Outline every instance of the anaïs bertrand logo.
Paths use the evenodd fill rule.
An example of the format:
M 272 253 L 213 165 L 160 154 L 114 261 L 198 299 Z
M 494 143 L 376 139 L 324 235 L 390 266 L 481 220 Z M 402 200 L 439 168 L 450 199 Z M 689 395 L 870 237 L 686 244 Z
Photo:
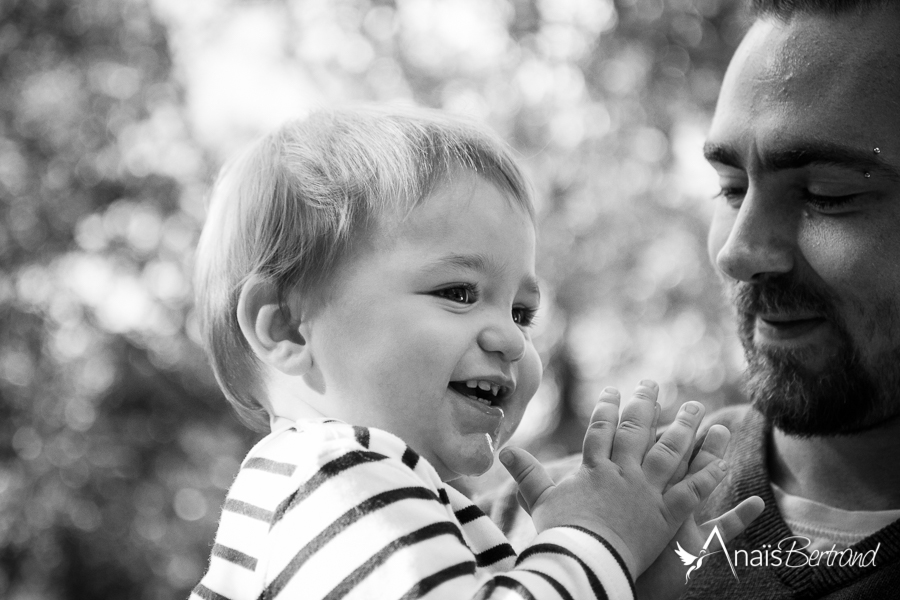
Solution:
M 752 550 L 740 548 L 734 551 L 733 555 L 729 553 L 718 527 L 714 526 L 701 549 L 697 555 L 692 554 L 676 543 L 677 547 L 674 551 L 687 568 L 685 583 L 689 582 L 691 575 L 705 565 L 705 559 L 714 554 L 723 553 L 736 580 L 740 581 L 735 566 L 750 567 L 796 568 L 825 566 L 830 567 L 875 567 L 877 555 L 881 545 L 880 541 L 875 547 L 861 550 L 853 547 L 838 549 L 837 544 L 833 544 L 831 549 L 811 548 L 812 544 L 811 539 L 801 536 L 790 536 L 781 540 L 775 544 L 764 544 L 758 549 Z M 714 539 L 719 541 L 720 549 L 710 550 L 710 546 Z
M 685 566 L 690 566 L 686 574 L 686 583 L 688 582 L 692 573 L 700 568 L 705 558 L 718 553 L 724 553 L 735 579 L 739 581 L 734 565 L 728 552 L 723 538 L 717 526 L 714 526 L 697 556 L 696 556 L 685 550 L 676 542 L 677 548 L 674 550 Z M 709 551 L 709 546 L 715 537 L 721 546 L 720 550 Z

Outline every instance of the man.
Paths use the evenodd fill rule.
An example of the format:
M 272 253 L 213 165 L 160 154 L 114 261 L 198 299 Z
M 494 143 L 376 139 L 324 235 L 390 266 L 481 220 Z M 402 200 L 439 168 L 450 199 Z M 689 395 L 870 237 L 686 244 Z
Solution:
M 710 230 L 708 250 L 737 307 L 739 332 L 748 362 L 748 389 L 754 408 L 739 425 L 731 453 L 735 465 L 728 485 L 721 488 L 707 510 L 714 513 L 746 495 L 761 495 L 768 508 L 728 550 L 781 550 L 781 564 L 740 569 L 740 582 L 731 575 L 726 561 L 710 559 L 709 569 L 699 569 L 687 597 L 848 598 L 900 598 L 900 74 L 900 3 L 889 1 L 805 0 L 754 0 L 755 21 L 732 60 L 725 77 L 705 149 L 706 156 L 718 173 L 722 190 Z M 809 559 L 783 552 L 793 543 L 777 544 L 793 535 L 810 539 Z M 848 567 L 853 552 L 836 553 L 847 548 L 871 560 L 859 559 Z
M 753 0 L 753 25 L 734 56 L 725 77 L 705 150 L 722 186 L 709 235 L 709 253 L 736 305 L 740 335 L 748 361 L 748 390 L 753 408 L 725 409 L 710 420 L 725 424 L 735 433 L 726 457 L 732 466 L 728 477 L 709 501 L 701 517 L 717 516 L 748 496 L 760 495 L 767 509 L 722 552 L 709 557 L 691 575 L 686 598 L 900 598 L 900 3 L 893 0 Z M 494 506 L 494 517 L 514 521 L 509 500 Z M 696 556 L 702 548 L 686 548 Z

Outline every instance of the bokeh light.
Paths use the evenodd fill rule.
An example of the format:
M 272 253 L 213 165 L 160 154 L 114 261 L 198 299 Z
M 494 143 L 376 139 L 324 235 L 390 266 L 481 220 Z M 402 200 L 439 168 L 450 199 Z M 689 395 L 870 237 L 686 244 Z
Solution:
M 240 425 L 229 410 L 200 351 L 191 285 L 193 254 L 211 181 L 222 162 L 243 145 L 288 118 L 300 117 L 317 107 L 365 101 L 415 103 L 476 117 L 509 140 L 535 185 L 539 226 L 539 273 L 544 294 L 535 337 L 546 368 L 544 381 L 514 440 L 545 460 L 578 450 L 591 404 L 606 384 L 628 389 L 645 376 L 661 381 L 665 420 L 684 399 L 702 400 L 711 409 L 740 400 L 737 383 L 743 362 L 726 306 L 707 258 L 704 240 L 716 178 L 701 157 L 702 143 L 727 59 L 747 24 L 735 0 L 83 0 L 7 0 L 0 7 L 0 324 L 0 597 L 12 599 L 184 598 L 204 570 L 221 505 L 242 458 L 257 436 Z M 470 491 L 505 476 L 497 471 L 459 484 Z

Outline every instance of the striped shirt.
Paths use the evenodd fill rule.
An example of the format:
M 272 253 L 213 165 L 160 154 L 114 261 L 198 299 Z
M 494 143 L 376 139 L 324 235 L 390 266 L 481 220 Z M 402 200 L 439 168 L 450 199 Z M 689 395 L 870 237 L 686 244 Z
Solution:
M 258 443 L 246 457 L 226 499 L 206 575 L 193 591 L 190 600 L 336 599 L 548 599 L 552 600 L 634 598 L 634 585 L 620 557 L 605 540 L 589 531 L 575 527 L 556 527 L 543 532 L 517 556 L 503 534 L 477 506 L 453 488 L 443 484 L 434 468 L 397 437 L 382 430 L 353 426 L 331 420 L 290 421 L 278 419 L 272 433 Z

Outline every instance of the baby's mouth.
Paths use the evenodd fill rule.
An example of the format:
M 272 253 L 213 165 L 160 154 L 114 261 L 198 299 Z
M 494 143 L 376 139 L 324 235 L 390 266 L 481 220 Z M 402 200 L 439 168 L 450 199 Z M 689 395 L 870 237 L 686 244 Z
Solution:
M 451 381 L 448 387 L 460 394 L 488 406 L 499 406 L 508 391 L 502 386 L 481 380 Z

